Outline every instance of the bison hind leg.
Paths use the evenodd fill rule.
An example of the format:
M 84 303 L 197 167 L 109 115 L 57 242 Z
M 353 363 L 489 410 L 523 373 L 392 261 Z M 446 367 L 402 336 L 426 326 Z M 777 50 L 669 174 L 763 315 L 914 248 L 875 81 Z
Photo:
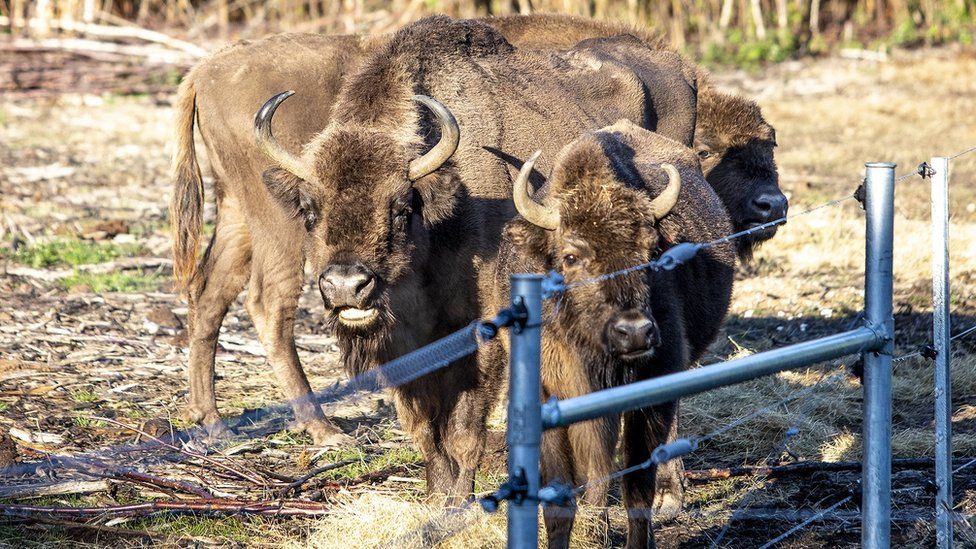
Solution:
M 233 201 L 224 200 L 219 205 L 215 230 L 201 263 L 188 285 L 188 318 L 187 335 L 190 354 L 188 370 L 189 382 L 189 401 L 184 415 L 190 422 L 201 424 L 207 430 L 211 438 L 219 437 L 227 431 L 219 416 L 216 403 L 214 378 L 216 347 L 220 328 L 228 309 L 243 288 L 247 280 L 251 255 L 249 235 L 241 214 Z

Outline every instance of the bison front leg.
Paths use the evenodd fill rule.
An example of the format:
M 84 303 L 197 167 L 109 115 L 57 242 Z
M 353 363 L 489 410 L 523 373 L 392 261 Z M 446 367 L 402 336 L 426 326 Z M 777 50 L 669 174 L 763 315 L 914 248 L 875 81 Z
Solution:
M 227 432 L 217 410 L 215 391 L 215 355 L 220 327 L 230 305 L 243 288 L 247 280 L 251 256 L 251 250 L 248 231 L 234 203 L 226 200 L 220 203 L 215 231 L 199 267 L 188 286 L 188 322 L 187 331 L 189 350 L 189 400 L 185 415 L 188 420 L 202 425 L 213 438 Z
M 583 513 L 597 513 L 595 528 L 588 530 L 588 535 L 595 541 L 604 545 L 608 538 L 609 528 L 609 516 L 606 510 L 609 487 L 607 477 L 611 474 L 613 466 L 613 458 L 619 432 L 619 416 L 614 415 L 570 425 L 568 429 L 570 445 L 578 477 L 576 484 L 587 483 L 580 500 L 584 505 L 579 511 Z
M 281 254 L 263 255 L 263 261 L 258 262 L 256 257 L 248 288 L 247 308 L 252 318 L 260 340 L 267 353 L 267 359 L 294 411 L 296 420 L 295 429 L 310 433 L 315 444 L 322 446 L 336 446 L 353 444 L 354 440 L 325 418 L 318 404 L 314 399 L 310 385 L 300 363 L 294 340 L 294 323 L 302 282 L 302 261 L 299 253 L 281 251 Z
M 683 480 L 684 470 L 682 458 L 678 458 L 670 461 L 658 467 L 655 482 L 655 493 L 653 513 L 658 520 L 674 519 L 682 512 L 684 497 L 684 487 Z M 666 442 L 670 443 L 678 438 L 677 404 L 676 406 L 675 419 L 671 423 Z
M 438 403 L 429 401 L 430 395 L 425 395 L 423 390 L 417 391 L 418 386 L 424 387 L 423 380 L 405 386 L 393 389 L 398 418 L 416 448 L 423 456 L 425 463 L 425 474 L 427 486 L 428 504 L 443 504 L 453 488 L 457 473 L 442 445 L 440 438 L 441 428 L 438 424 Z
M 540 449 L 541 461 L 541 480 L 543 486 L 555 482 L 567 485 L 574 485 L 575 477 L 568 433 L 565 427 L 544 432 Z M 577 510 L 575 505 L 568 506 L 544 505 L 543 512 L 547 538 L 547 545 L 549 549 L 563 549 L 569 547 L 570 537 Z
M 624 442 L 625 468 L 647 461 L 653 449 L 666 441 L 671 425 L 676 419 L 676 403 L 669 403 L 646 409 L 624 413 Z M 656 465 L 624 476 L 621 482 L 621 490 L 628 517 L 627 549 L 654 547 L 654 537 L 652 527 L 652 510 L 654 506 Z
M 476 471 L 483 455 L 487 437 L 487 417 L 496 401 L 491 387 L 479 387 L 472 390 L 466 391 L 459 395 L 457 404 L 452 411 L 444 437 L 445 448 L 451 460 L 456 466 L 457 475 L 449 494 L 447 505 L 459 505 L 473 495 Z M 451 367 L 466 369 L 476 369 L 475 360 L 470 357 Z

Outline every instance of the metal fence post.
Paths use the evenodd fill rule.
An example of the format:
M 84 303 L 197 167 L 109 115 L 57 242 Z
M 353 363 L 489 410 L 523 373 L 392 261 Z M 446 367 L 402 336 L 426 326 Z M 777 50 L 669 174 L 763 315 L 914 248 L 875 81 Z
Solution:
M 866 549 L 888 549 L 890 545 L 891 425 L 891 397 L 893 341 L 894 327 L 892 298 L 893 266 L 894 163 L 867 163 L 865 191 L 866 234 L 865 297 L 865 320 L 868 326 L 886 336 L 887 340 L 882 350 L 865 352 L 863 357 L 864 369 L 863 389 L 864 395 L 862 497 L 862 546 Z
M 510 330 L 511 349 L 507 439 L 509 480 L 524 479 L 527 483 L 527 493 L 529 497 L 509 500 L 507 512 L 508 520 L 508 548 L 513 549 L 537 548 L 538 542 L 538 503 L 536 497 L 540 482 L 540 446 L 542 437 L 540 390 L 541 318 L 543 275 L 511 275 L 511 298 L 513 307 L 524 307 L 528 318 L 520 325 L 513 326 Z
M 952 413 L 950 367 L 951 362 L 949 301 L 950 295 L 949 283 L 948 212 L 949 159 L 945 157 L 933 157 L 929 163 L 934 172 L 931 178 L 933 315 L 933 344 L 936 351 L 935 364 L 935 418 L 936 444 L 935 469 L 937 490 L 936 501 L 936 540 L 938 549 L 947 549 L 952 546 L 953 534 L 953 524 L 951 514 L 953 506 L 952 487 L 951 417 Z

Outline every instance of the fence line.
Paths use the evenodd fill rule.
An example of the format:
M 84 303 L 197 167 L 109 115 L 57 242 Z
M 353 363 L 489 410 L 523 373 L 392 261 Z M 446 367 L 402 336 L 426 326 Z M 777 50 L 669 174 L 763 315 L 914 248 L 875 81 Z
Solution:
M 315 393 L 313 397 L 319 404 L 327 404 L 345 399 L 357 394 L 374 392 L 406 383 L 437 370 L 460 358 L 474 353 L 481 343 L 495 337 L 501 327 L 510 326 L 516 319 L 512 309 L 505 309 L 493 321 L 477 321 L 448 336 L 326 390 Z M 527 327 L 539 327 L 552 321 L 558 313 L 564 293 L 582 285 L 595 283 L 638 270 L 649 269 L 670 270 L 694 257 L 700 250 L 731 241 L 783 223 L 790 219 L 811 214 L 816 211 L 838 205 L 857 196 L 854 194 L 835 199 L 796 213 L 705 243 L 686 243 L 673 247 L 656 260 L 569 284 L 557 284 L 547 297 L 559 296 L 554 310 L 545 321 Z M 740 418 L 696 440 L 693 446 L 715 437 L 789 401 L 813 393 L 827 378 L 826 373 L 817 383 L 763 408 Z M 78 469 L 86 459 L 97 460 L 97 453 L 77 456 L 48 456 L 47 463 L 51 469 L 64 468 Z M 283 411 L 288 402 L 253 412 L 242 414 L 235 419 L 245 422 Z M 849 496 L 770 542 L 767 546 L 787 537 L 854 497 Z M 139 451 L 150 451 L 166 446 L 158 444 L 143 445 L 112 448 L 109 455 Z M 173 441 L 191 439 L 200 432 L 198 427 L 174 434 Z M 27 470 L 32 464 L 25 464 L 20 466 L 0 468 L 0 475 L 15 470 Z M 918 175 L 926 175 L 924 162 L 917 172 L 900 176 L 898 182 Z M 950 338 L 954 341 L 976 331 L 976 325 Z M 952 155 L 951 160 L 976 151 L 974 147 Z M 794 434 L 792 426 L 787 432 L 783 441 L 783 447 Z M 898 362 L 919 355 L 921 351 L 898 357 Z M 953 471 L 954 474 L 976 463 L 975 459 Z M 469 502 L 461 510 L 462 516 L 473 505 Z M 735 516 L 734 512 L 722 534 L 727 530 Z M 629 472 L 625 470 L 614 474 L 621 476 Z M 229 437 L 230 441 L 241 437 Z M 613 480 L 608 476 L 604 481 Z

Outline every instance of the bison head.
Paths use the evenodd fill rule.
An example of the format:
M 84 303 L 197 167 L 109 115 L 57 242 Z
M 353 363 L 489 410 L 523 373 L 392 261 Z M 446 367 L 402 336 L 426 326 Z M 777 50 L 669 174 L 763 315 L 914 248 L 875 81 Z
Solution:
M 650 356 L 661 341 L 660 332 L 649 308 L 653 274 L 637 271 L 603 280 L 591 280 L 604 274 L 647 262 L 657 250 L 660 242 L 656 223 L 676 205 L 681 178 L 673 166 L 665 164 L 652 177 L 668 178 L 664 190 L 654 199 L 645 191 L 620 183 L 598 143 L 585 138 L 563 155 L 553 172 L 549 197 L 538 203 L 530 195 L 529 176 L 539 152 L 524 164 L 515 183 L 513 199 L 523 219 L 514 221 L 506 229 L 508 238 L 520 254 L 528 254 L 530 263 L 561 272 L 569 284 L 588 280 L 596 282 L 579 286 L 566 293 L 553 328 L 569 341 L 580 342 L 582 347 L 627 360 Z
M 318 275 L 318 286 L 331 321 L 344 333 L 361 336 L 376 332 L 382 323 L 392 321 L 391 288 L 409 279 L 414 266 L 423 263 L 428 244 L 427 226 L 445 217 L 452 211 L 458 180 L 448 169 L 434 174 L 454 154 L 459 142 L 459 126 L 445 105 L 425 96 L 413 96 L 414 101 L 430 110 L 439 129 L 440 139 L 428 152 L 420 154 L 418 138 L 384 131 L 360 124 L 330 126 L 312 141 L 301 156 L 290 154 L 271 134 L 271 121 L 277 107 L 294 92 L 285 92 L 270 99 L 256 115 L 255 134 L 260 146 L 277 165 L 265 173 L 265 183 L 271 194 L 293 215 L 302 219 L 307 230 L 304 248 L 307 263 Z M 301 243 L 280 243 L 298 247 Z
M 775 131 L 764 119 L 759 107 L 755 102 L 732 95 L 715 92 L 709 88 L 701 91 L 699 95 L 695 147 L 707 180 L 722 200 L 729 212 L 735 231 L 742 231 L 785 216 L 788 209 L 788 200 L 780 189 L 774 155 L 776 144 Z M 777 227 L 773 226 L 739 239 L 738 250 L 740 257 L 747 260 L 757 246 L 775 235 Z

